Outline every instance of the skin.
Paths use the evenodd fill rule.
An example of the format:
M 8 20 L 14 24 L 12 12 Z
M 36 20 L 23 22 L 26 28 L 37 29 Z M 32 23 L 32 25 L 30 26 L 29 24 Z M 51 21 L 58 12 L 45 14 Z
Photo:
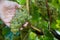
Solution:
M 20 5 L 15 2 L 10 1 L 0 0 L 0 19 L 8 26 L 10 26 L 10 23 L 12 19 L 15 15 L 16 11 L 17 8 L 21 8 L 21 5 Z

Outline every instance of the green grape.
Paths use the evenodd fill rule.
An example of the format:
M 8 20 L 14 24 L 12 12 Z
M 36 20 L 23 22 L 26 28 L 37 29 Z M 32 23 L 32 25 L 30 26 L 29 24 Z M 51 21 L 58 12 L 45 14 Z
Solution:
M 19 29 L 14 29 L 12 28 L 11 30 L 15 35 L 16 33 L 18 30 Z

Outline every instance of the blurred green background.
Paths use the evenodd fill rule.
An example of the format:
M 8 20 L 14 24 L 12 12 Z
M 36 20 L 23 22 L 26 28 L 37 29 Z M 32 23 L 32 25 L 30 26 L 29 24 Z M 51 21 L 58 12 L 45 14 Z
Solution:
M 60 0 L 9 0 L 12 1 L 16 2 L 21 5 L 22 5 L 22 9 L 17 9 L 16 14 L 16 15 L 12 21 L 11 22 L 11 27 L 10 28 L 5 25 L 2 21 L 1 19 L 0 22 L 0 40 L 58 40 L 58 39 L 54 37 L 54 36 L 51 32 L 52 29 L 60 32 Z M 29 22 L 29 24 L 25 27 L 22 25 L 26 22 Z M 23 30 L 20 30 L 20 28 L 23 28 Z

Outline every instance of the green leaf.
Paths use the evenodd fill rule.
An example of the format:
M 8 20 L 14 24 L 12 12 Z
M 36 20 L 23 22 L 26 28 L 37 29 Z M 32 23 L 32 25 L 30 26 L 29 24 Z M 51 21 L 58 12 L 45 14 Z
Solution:
M 9 34 L 10 30 L 10 28 L 6 27 L 5 26 L 2 30 L 2 34 L 5 35 Z
M 30 32 L 29 37 L 29 39 L 34 40 L 36 38 L 36 34 L 32 32 Z
M 17 0 L 18 3 L 22 5 L 24 5 L 26 2 L 26 0 Z

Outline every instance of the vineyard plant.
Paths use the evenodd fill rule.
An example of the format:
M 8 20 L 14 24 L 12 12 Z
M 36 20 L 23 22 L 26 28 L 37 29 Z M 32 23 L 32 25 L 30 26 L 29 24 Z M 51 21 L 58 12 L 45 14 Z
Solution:
M 8 1 L 13 1 L 19 4 L 20 6 L 21 4 L 21 8 L 16 10 L 16 13 L 14 17 L 11 21 L 11 23 L 10 27 L 6 26 L 4 22 L 0 19 L 0 40 L 60 40 L 60 0 L 10 0 Z

